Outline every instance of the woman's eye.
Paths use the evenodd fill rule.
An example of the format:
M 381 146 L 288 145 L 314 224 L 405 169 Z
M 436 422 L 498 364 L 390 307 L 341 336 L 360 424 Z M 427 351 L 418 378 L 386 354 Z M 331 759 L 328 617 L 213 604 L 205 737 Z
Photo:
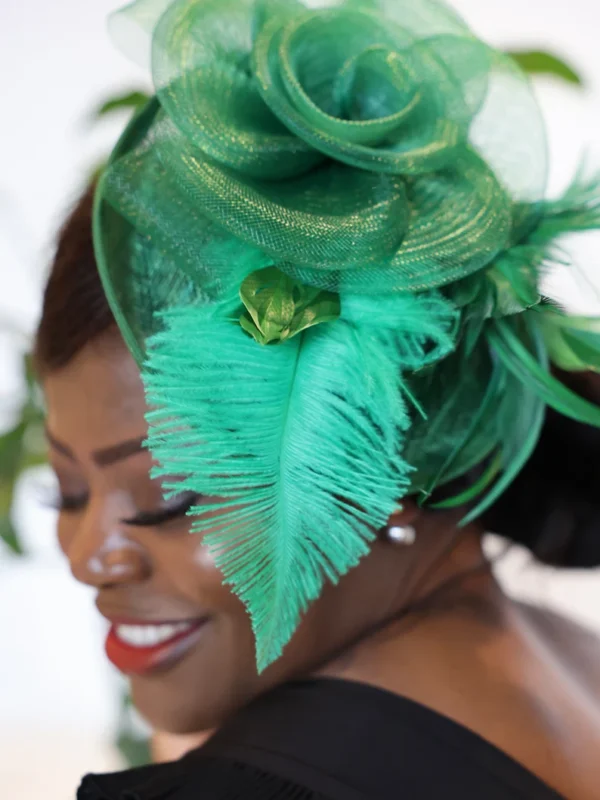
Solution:
M 132 526 L 145 527 L 156 527 L 186 516 L 189 510 L 199 503 L 200 499 L 199 495 L 193 492 L 187 492 L 173 499 L 168 505 L 155 511 L 140 511 L 134 516 L 128 519 L 121 520 L 124 524 Z
M 78 512 L 84 509 L 88 501 L 88 495 L 68 495 L 62 494 L 53 502 L 49 504 L 61 513 L 71 513 Z

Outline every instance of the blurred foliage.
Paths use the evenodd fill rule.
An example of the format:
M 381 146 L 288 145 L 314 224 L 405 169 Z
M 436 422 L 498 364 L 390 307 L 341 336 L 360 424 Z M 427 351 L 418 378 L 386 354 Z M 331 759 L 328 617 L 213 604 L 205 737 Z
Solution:
M 24 555 L 24 549 L 12 518 L 12 507 L 16 487 L 23 473 L 30 468 L 47 464 L 44 434 L 44 415 L 41 391 L 35 380 L 31 354 L 25 353 L 22 363 L 23 383 L 25 391 L 21 405 L 18 409 L 14 425 L 0 437 L 0 540 L 13 555 Z M 108 98 L 92 112 L 91 118 L 95 122 L 122 112 L 126 112 L 131 115 L 141 108 L 149 99 L 149 94 L 140 90 L 133 90 Z M 94 173 L 92 178 L 96 178 L 104 166 L 104 161 Z
M 30 468 L 43 465 L 47 462 L 44 433 L 44 416 L 41 392 L 35 380 L 31 355 L 26 353 L 22 359 L 23 382 L 25 393 L 13 427 L 0 437 L 0 538 L 14 555 L 24 555 L 24 549 L 14 525 L 12 517 L 12 508 L 16 486 L 22 474 Z
M 111 97 L 98 106 L 92 114 L 92 120 L 96 121 L 117 112 L 126 111 L 130 111 L 134 112 L 142 108 L 151 97 L 144 91 L 135 90 Z
M 148 764 L 151 760 L 150 742 L 147 736 L 138 732 L 136 728 L 133 703 L 129 694 L 124 692 L 122 700 L 116 743 L 118 749 L 127 764 L 132 768 Z
M 47 464 L 47 456 L 44 429 L 45 417 L 42 392 L 35 378 L 31 353 L 25 353 L 22 357 L 23 396 L 16 411 L 15 420 L 10 429 L 0 436 L 0 543 L 14 556 L 27 555 L 13 520 L 12 511 L 16 488 L 23 474 L 31 468 Z M 133 767 L 149 764 L 151 756 L 148 737 L 136 729 L 132 701 L 128 694 L 124 694 L 118 724 L 115 743 L 126 764 Z M 92 120 L 97 121 L 121 112 L 134 113 L 148 101 L 149 95 L 141 91 L 132 91 L 109 99 L 95 110 Z M 105 165 L 103 161 L 92 174 L 90 179 L 95 180 Z
M 538 50 L 524 51 L 510 51 L 509 54 L 521 67 L 526 72 L 532 75 L 549 75 L 577 86 L 583 86 L 583 79 L 569 64 L 557 56 L 547 52 Z
M 96 124 L 107 118 L 120 114 L 127 113 L 129 117 L 136 113 L 148 102 L 150 96 L 147 92 L 140 90 L 131 90 L 108 98 L 95 108 L 90 117 L 92 123 Z M 106 160 L 103 160 L 92 169 L 88 177 L 89 183 L 95 183 L 99 178 L 106 165 Z

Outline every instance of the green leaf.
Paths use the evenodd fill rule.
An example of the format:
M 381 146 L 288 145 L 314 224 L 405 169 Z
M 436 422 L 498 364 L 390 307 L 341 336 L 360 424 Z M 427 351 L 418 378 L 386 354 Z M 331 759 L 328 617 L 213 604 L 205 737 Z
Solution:
M 246 308 L 251 319 L 264 340 L 268 341 L 282 339 L 284 333 L 290 326 L 293 320 L 295 312 L 294 291 L 294 281 L 275 267 L 270 267 L 252 273 L 244 281 L 240 290 L 240 296 Z M 250 332 L 247 325 L 244 330 Z
M 129 767 L 134 768 L 147 765 L 151 762 L 150 744 L 148 738 L 142 735 L 135 730 L 132 714 L 135 707 L 129 692 L 124 692 L 121 699 L 121 705 L 116 743 L 118 749 Z
M 269 339 L 261 332 L 248 312 L 247 312 L 241 316 L 239 320 L 241 326 L 244 331 L 255 339 L 259 344 L 264 345 L 269 344 Z
M 23 549 L 19 541 L 17 533 L 11 521 L 11 512 L 15 488 L 18 477 L 23 468 L 23 459 L 25 452 L 24 438 L 28 427 L 22 418 L 14 428 L 0 437 L 0 538 L 12 552 L 19 555 L 23 554 Z
M 23 457 L 21 472 L 31 469 L 48 465 L 48 459 L 46 453 L 26 452 Z
M 511 51 L 507 54 L 512 57 L 521 67 L 526 72 L 530 74 L 547 75 L 551 75 L 574 85 L 582 86 L 584 82 L 582 78 L 570 65 L 554 54 L 543 51 L 533 50 L 535 51 Z
M 0 517 L 0 538 L 13 554 L 20 556 L 26 554 L 20 542 L 9 515 Z
M 23 357 L 22 368 L 29 394 L 31 395 L 35 390 L 37 383 L 36 375 L 33 360 L 33 356 L 29 353 L 25 353 Z
M 122 732 L 117 739 L 117 747 L 129 768 L 135 768 L 147 765 L 152 761 L 149 743 L 147 738 L 134 735 L 128 732 Z
M 27 352 L 23 357 L 22 367 L 25 386 L 27 394 L 20 410 L 20 418 L 12 429 L 0 436 L 0 539 L 15 554 L 22 555 L 24 551 L 19 541 L 17 531 L 13 525 L 11 515 L 15 488 L 21 474 L 31 467 L 47 463 L 43 431 L 44 417 L 39 387 L 35 378 L 32 356 Z
M 127 92 L 108 99 L 93 112 L 93 118 L 98 119 L 123 110 L 128 110 L 135 112 L 146 104 L 150 98 L 146 92 L 136 90 Z
M 293 320 L 289 334 L 286 338 L 293 336 L 311 327 L 327 322 L 331 322 L 338 318 L 340 314 L 340 301 L 338 296 L 330 292 L 324 291 L 320 295 L 311 305 L 298 311 Z
M 12 430 L 0 437 L 0 482 L 1 484 L 14 482 L 20 470 L 24 447 L 24 437 L 27 426 L 22 419 Z
M 244 281 L 240 289 L 240 297 L 247 311 L 240 317 L 240 324 L 244 331 L 255 338 L 257 342 L 264 345 L 289 339 L 310 327 L 337 319 L 340 314 L 340 301 L 338 295 L 299 283 L 275 267 L 268 267 L 252 273 Z

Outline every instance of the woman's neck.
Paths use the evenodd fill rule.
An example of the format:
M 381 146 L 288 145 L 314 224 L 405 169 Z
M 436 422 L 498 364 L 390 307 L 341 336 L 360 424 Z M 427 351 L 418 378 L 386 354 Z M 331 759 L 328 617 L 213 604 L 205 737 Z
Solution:
M 504 594 L 489 567 L 482 566 L 481 547 L 467 536 L 439 569 L 432 568 L 417 586 L 411 603 L 406 604 L 398 619 L 363 640 L 319 671 L 320 675 L 367 683 L 417 701 L 481 735 L 564 795 L 575 798 L 592 798 L 589 789 L 600 741 L 600 707 L 583 684 L 577 680 L 567 655 L 532 622 L 531 615 Z M 576 742 L 577 756 L 572 752 Z

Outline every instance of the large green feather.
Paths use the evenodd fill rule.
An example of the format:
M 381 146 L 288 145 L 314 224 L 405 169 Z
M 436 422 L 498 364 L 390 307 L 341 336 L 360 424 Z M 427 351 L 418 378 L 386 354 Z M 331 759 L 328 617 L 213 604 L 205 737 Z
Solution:
M 170 477 L 167 486 L 171 492 L 191 490 L 205 497 L 195 510 L 194 532 L 202 533 L 225 577 L 249 609 L 257 642 L 257 662 L 261 670 L 279 656 L 308 604 L 319 596 L 324 580 L 336 581 L 366 554 L 369 544 L 408 488 L 410 468 L 401 455 L 403 436 L 411 421 L 403 395 L 402 370 L 421 366 L 446 354 L 452 347 L 456 315 L 449 303 L 434 295 L 406 295 L 384 302 L 355 296 L 343 304 L 342 318 L 307 331 L 283 344 L 263 347 L 245 334 L 235 320 L 217 319 L 199 306 L 167 312 L 164 331 L 153 338 L 144 377 L 151 406 L 149 445 L 160 465 L 156 474 Z

